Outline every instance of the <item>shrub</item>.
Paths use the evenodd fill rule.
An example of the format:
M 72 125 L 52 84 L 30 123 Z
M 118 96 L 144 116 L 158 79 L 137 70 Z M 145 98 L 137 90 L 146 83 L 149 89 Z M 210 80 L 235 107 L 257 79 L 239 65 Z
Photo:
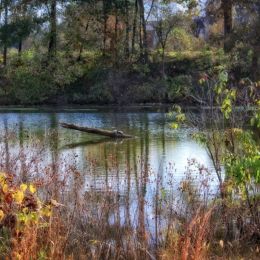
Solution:
M 6 255 L 11 254 L 12 259 L 29 259 L 37 250 L 37 233 L 39 233 L 48 227 L 50 218 L 52 214 L 52 207 L 50 204 L 44 205 L 35 194 L 36 194 L 36 189 L 35 185 L 31 183 L 27 184 L 23 183 L 20 186 L 15 183 L 13 177 L 4 173 L 0 173 L 0 195 L 1 207 L 0 211 L 1 235 L 1 239 L 0 255 Z
M 173 78 L 170 78 L 167 80 L 168 84 L 168 98 L 171 100 L 175 100 L 181 97 L 186 96 L 189 91 L 192 87 L 192 77 L 189 75 L 180 75 Z
M 29 104 L 41 103 L 51 98 L 61 89 L 68 86 L 84 74 L 84 68 L 78 64 L 74 64 L 60 56 L 51 60 L 47 60 L 43 54 L 36 54 L 32 55 L 30 50 L 29 52 L 25 52 L 21 58 L 14 56 L 6 69 L 8 79 L 10 83 L 10 90 L 9 92 L 11 96 L 20 103 Z
M 179 28 L 175 28 L 171 33 L 171 34 L 169 37 L 167 50 L 184 51 L 190 50 L 194 50 L 204 46 L 204 41 L 198 38 L 197 38 L 190 33 L 188 33 L 185 29 Z

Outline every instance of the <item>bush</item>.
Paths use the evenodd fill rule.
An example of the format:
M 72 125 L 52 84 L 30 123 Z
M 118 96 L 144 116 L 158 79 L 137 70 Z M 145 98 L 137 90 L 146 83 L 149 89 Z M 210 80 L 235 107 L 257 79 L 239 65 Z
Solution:
M 55 94 L 56 90 L 54 83 L 53 85 L 53 80 L 50 74 L 47 70 L 35 69 L 37 70 L 32 71 L 31 68 L 27 67 L 20 66 L 12 73 L 12 77 L 10 77 L 11 83 L 11 95 L 20 102 L 26 104 L 40 103 L 48 99 L 51 95 Z
M 204 41 L 201 39 L 196 37 L 190 33 L 188 33 L 185 29 L 179 28 L 175 28 L 171 33 L 171 34 L 169 37 L 167 50 L 169 51 L 174 50 L 178 51 L 193 50 L 200 48 L 204 46 Z
M 52 214 L 52 205 L 44 205 L 36 195 L 36 188 L 34 184 L 27 184 L 23 183 L 19 186 L 14 181 L 13 176 L 4 173 L 0 173 L 0 196 L 1 206 L 0 213 L 1 239 L 0 256 L 6 256 L 11 253 L 11 259 L 31 259 L 32 254 L 37 250 L 37 239 L 47 230 L 50 223 L 50 218 Z
M 230 65 L 233 72 L 236 77 L 236 78 L 240 79 L 241 78 L 250 77 L 251 72 L 251 68 L 250 64 L 252 63 L 252 52 L 250 48 L 246 44 L 240 43 L 239 42 L 232 50 L 230 60 Z
M 173 101 L 179 98 L 186 96 L 188 92 L 192 89 L 192 77 L 189 75 L 180 75 L 173 78 L 168 78 L 167 82 L 168 84 L 168 89 L 167 87 L 168 93 L 168 98 L 171 100 L 169 101 Z
M 83 75 L 83 69 L 80 65 L 71 63 L 62 56 L 57 56 L 57 58 L 48 61 L 43 54 L 37 54 L 33 55 L 29 52 L 24 54 L 21 58 L 14 56 L 6 69 L 6 76 L 10 84 L 10 89 L 9 93 L 11 97 L 20 103 L 25 104 L 32 104 L 41 103 L 55 96 L 58 90 L 62 89 L 75 81 Z

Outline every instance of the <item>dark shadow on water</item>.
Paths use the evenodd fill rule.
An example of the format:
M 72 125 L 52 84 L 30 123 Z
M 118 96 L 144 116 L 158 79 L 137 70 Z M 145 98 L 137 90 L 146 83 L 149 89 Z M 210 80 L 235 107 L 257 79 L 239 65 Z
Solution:
M 91 145 L 103 144 L 108 143 L 118 144 L 118 143 L 122 144 L 125 140 L 121 139 L 122 140 L 118 140 L 109 138 L 104 138 L 96 140 L 91 140 L 80 142 L 67 144 L 61 147 L 60 150 L 75 149 L 73 148 L 81 147 L 85 147 Z

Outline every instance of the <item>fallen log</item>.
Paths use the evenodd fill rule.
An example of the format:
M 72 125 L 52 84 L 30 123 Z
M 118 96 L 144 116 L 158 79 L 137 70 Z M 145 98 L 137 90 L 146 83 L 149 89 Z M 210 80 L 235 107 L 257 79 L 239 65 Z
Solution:
M 81 127 L 73 124 L 61 123 L 60 125 L 64 128 L 69 129 L 81 131 L 83 132 L 90 133 L 98 135 L 107 136 L 113 138 L 132 138 L 133 136 L 125 134 L 121 131 L 115 130 L 110 131 L 108 130 L 93 128 L 85 127 Z

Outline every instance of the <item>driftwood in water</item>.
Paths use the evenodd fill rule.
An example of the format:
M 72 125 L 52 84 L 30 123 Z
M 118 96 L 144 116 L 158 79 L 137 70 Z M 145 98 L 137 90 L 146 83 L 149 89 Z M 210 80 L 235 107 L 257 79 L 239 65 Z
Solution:
M 88 133 L 90 133 L 98 135 L 107 136 L 113 138 L 132 138 L 133 136 L 125 134 L 121 131 L 115 130 L 111 131 L 102 129 L 93 128 L 85 127 L 81 127 L 73 124 L 61 123 L 60 125 L 64 128 L 76 130 Z

